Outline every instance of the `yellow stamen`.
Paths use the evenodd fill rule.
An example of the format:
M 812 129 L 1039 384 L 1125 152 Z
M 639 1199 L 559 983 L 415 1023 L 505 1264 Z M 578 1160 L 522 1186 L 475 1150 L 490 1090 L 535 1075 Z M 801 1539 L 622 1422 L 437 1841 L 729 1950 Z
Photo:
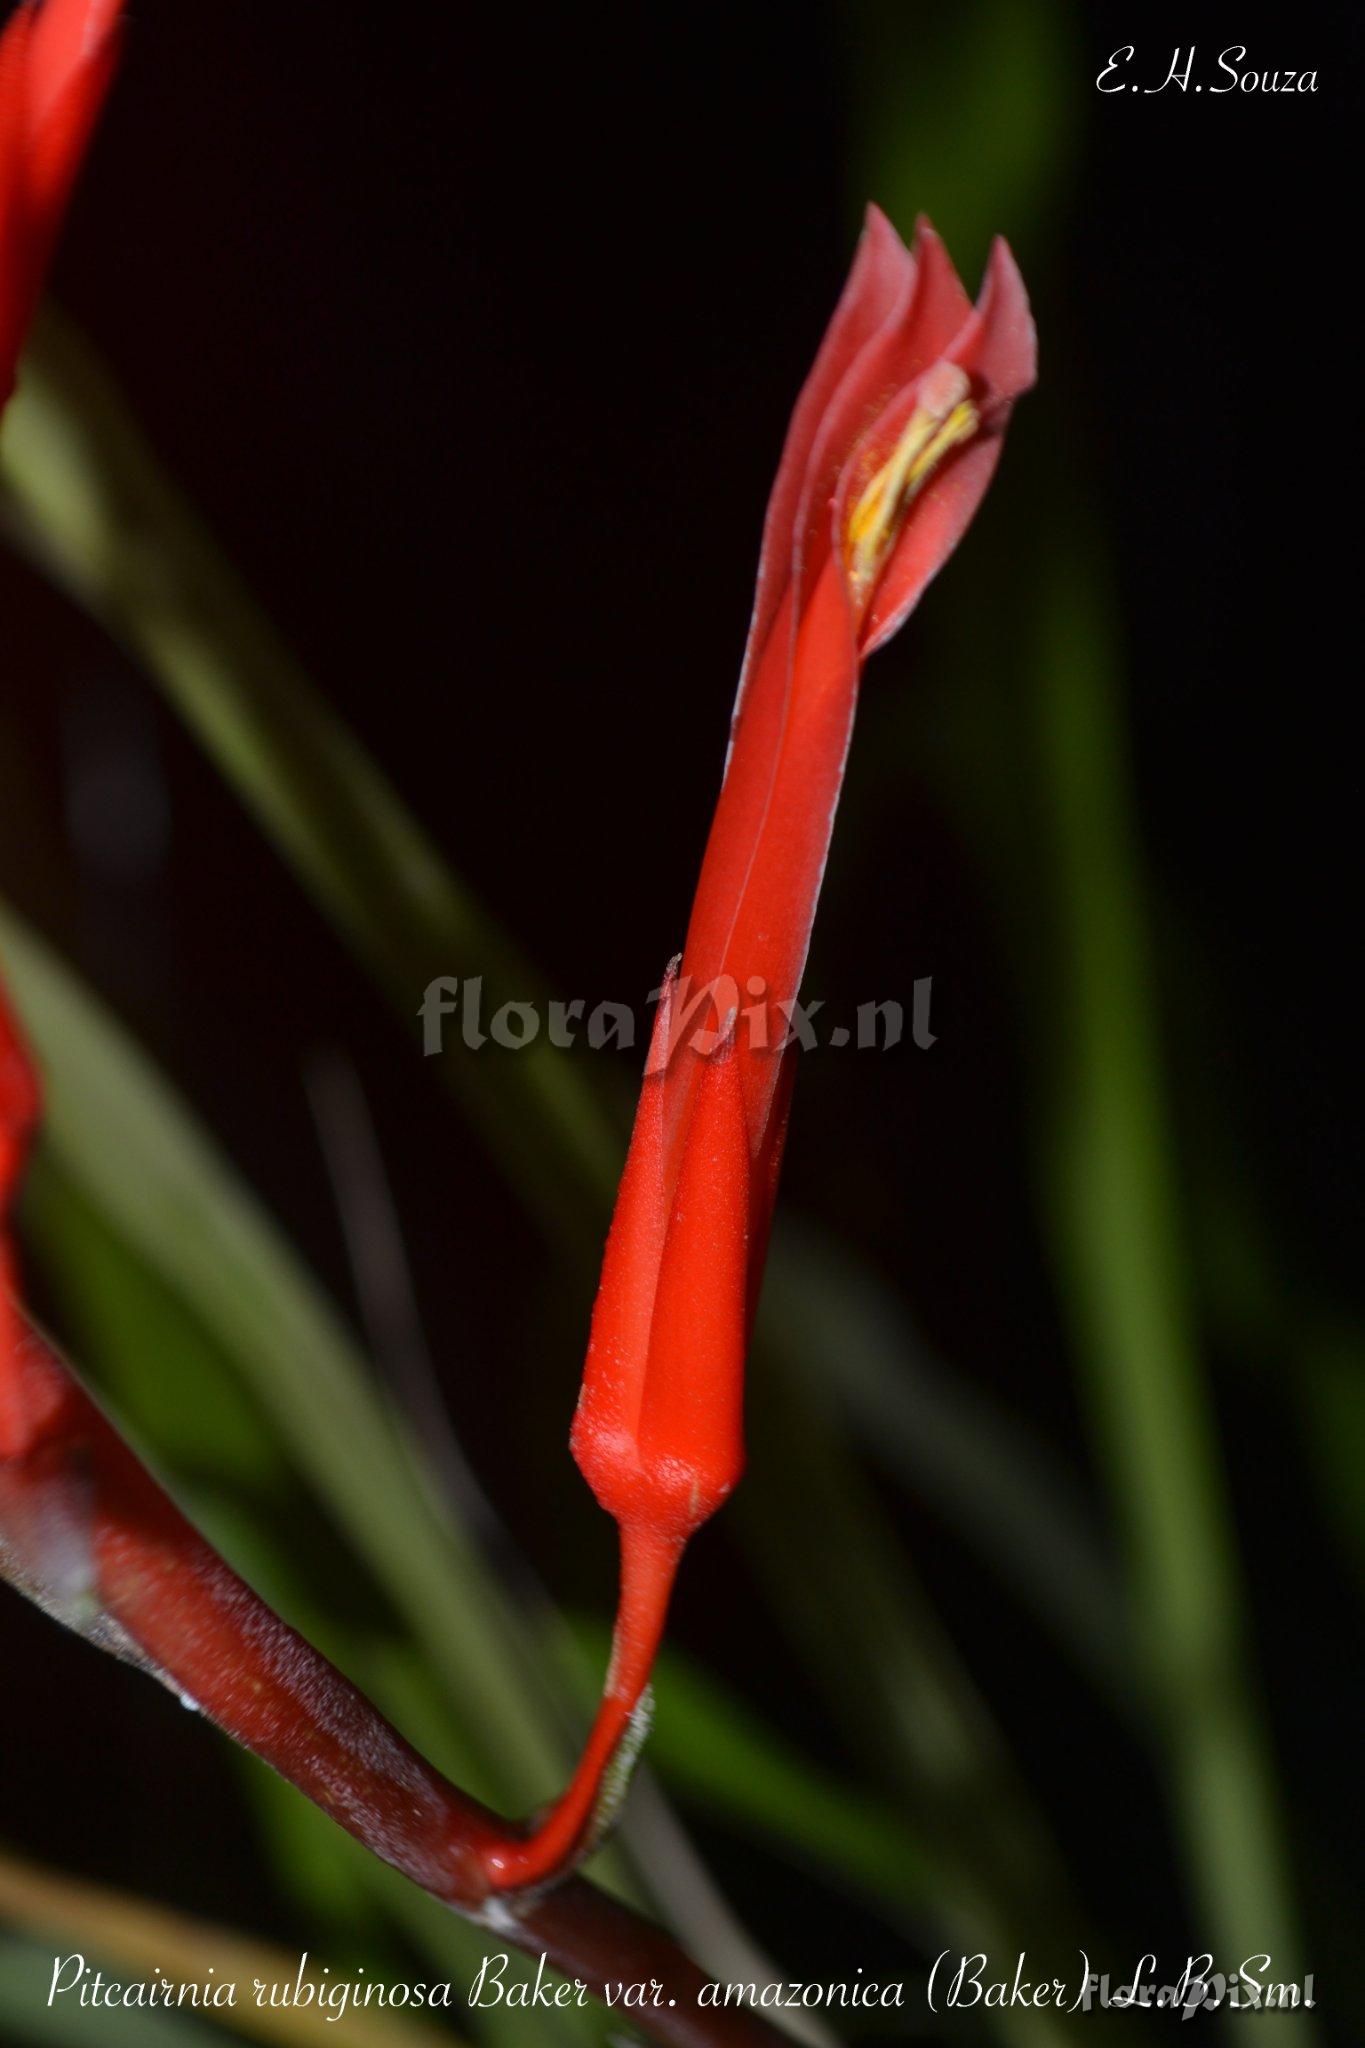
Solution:
M 856 600 L 866 601 L 900 530 L 907 509 L 947 453 L 977 432 L 980 416 L 967 395 L 970 386 L 966 374 L 954 364 L 939 364 L 925 379 L 920 399 L 891 455 L 868 483 L 849 518 L 847 537 L 848 568 Z

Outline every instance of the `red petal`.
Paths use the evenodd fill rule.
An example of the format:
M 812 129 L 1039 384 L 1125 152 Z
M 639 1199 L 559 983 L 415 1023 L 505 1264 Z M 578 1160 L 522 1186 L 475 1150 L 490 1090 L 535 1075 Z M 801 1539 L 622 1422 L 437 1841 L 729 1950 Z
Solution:
M 14 365 L 31 308 L 33 265 L 31 259 L 23 176 L 27 139 L 26 102 L 28 54 L 33 25 L 33 13 L 27 6 L 11 18 L 0 37 L 0 408 L 12 389 Z
M 795 407 L 766 514 L 754 608 L 745 663 L 746 672 L 761 652 L 792 574 L 798 514 L 807 491 L 812 450 L 832 400 L 852 362 L 898 308 L 910 299 L 915 273 L 914 260 L 885 215 L 876 206 L 869 206 L 863 231 L 845 287 Z
M 984 282 L 975 311 L 948 353 L 989 393 L 988 403 L 1009 403 L 1032 387 L 1037 377 L 1037 340 L 1026 289 L 1008 244 L 998 236 L 993 243 Z
M 0 404 L 9 395 L 16 359 L 83 156 L 109 84 L 117 54 L 120 0 L 44 0 L 13 18 L 0 45 Z
M 830 508 L 847 486 L 850 457 L 890 404 L 911 403 L 919 377 L 960 337 L 975 339 L 970 304 L 936 233 L 922 221 L 913 258 L 878 211 L 872 208 L 850 281 L 794 416 L 769 511 L 754 622 L 734 722 L 729 760 L 688 931 L 682 972 L 697 987 L 727 975 L 763 978 L 771 1005 L 797 995 L 851 730 L 859 660 L 845 601 L 823 583 L 834 545 Z M 770 1085 L 749 1090 L 760 1128 L 772 1093 Z M 783 547 L 791 551 L 787 582 L 781 581 Z
M 1007 245 L 998 238 L 993 246 L 980 299 L 941 356 L 968 371 L 983 425 L 977 436 L 948 458 L 914 503 L 875 590 L 859 636 L 864 658 L 884 644 L 901 626 L 970 523 L 994 472 L 1014 399 L 1033 384 L 1036 373 L 1036 338 L 1025 289 Z M 918 379 L 888 406 L 844 478 L 835 501 L 833 529 L 843 532 L 850 506 L 865 479 L 891 451 L 917 403 Z
M 28 65 L 30 133 L 35 135 L 58 108 L 72 80 L 83 70 L 97 69 L 108 60 L 109 47 L 118 29 L 122 0 L 42 0 L 36 11 Z
M 834 544 L 829 510 L 853 449 L 858 446 L 870 421 L 939 359 L 970 316 L 972 307 L 940 240 L 927 221 L 919 221 L 907 295 L 890 318 L 850 363 L 830 402 L 811 452 L 803 509 L 805 529 L 801 538 L 805 591 L 810 591 Z
M 28 206 L 44 251 L 44 264 L 56 235 L 109 84 L 117 57 L 120 0 L 45 0 L 39 10 L 31 45 L 28 72 L 29 150 L 25 178 Z

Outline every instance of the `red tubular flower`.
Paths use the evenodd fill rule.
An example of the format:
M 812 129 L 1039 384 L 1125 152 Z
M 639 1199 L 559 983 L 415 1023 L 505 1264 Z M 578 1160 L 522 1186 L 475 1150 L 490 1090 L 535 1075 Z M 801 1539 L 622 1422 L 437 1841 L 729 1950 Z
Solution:
M 9 1233 L 10 1207 L 39 1104 L 33 1073 L 0 992 L 0 1573 L 92 1640 L 156 1674 L 287 1777 L 375 1851 L 444 1900 L 485 1916 L 500 1910 L 490 1893 L 532 1890 L 562 1876 L 597 1837 L 644 1697 L 683 1546 L 733 1489 L 742 1469 L 742 1375 L 779 1175 L 792 1073 L 785 1019 L 799 989 L 865 657 L 902 622 L 967 525 L 993 470 L 1013 399 L 1033 381 L 1034 338 L 1022 285 L 1004 244 L 997 243 L 974 311 L 933 232 L 922 224 L 914 255 L 874 209 L 844 295 L 793 419 L 766 522 L 757 596 L 727 766 L 681 963 L 669 970 L 608 1243 L 572 1443 L 580 1468 L 621 1529 L 622 1581 L 612 1663 L 598 1718 L 571 1786 L 538 1830 L 516 1836 L 424 1763 L 341 1674 L 273 1614 L 205 1544 L 22 1314 Z M 0 366 L 2 392 L 111 59 L 114 0 L 49 0 L 17 17 L 0 42 Z M 516 1906 L 528 1930 L 552 1908 L 521 1899 Z M 574 1925 L 573 1888 L 555 1896 Z
M 794 414 L 767 515 L 754 611 L 724 779 L 679 969 L 670 969 L 604 1263 L 572 1442 L 578 1465 L 621 1531 L 621 1593 L 611 1667 L 596 1724 L 570 1788 L 531 1838 L 494 1849 L 489 1875 L 500 1889 L 544 1883 L 589 1847 L 602 1823 L 604 1774 L 640 1710 L 684 1544 L 733 1488 L 743 1468 L 742 1377 L 780 1169 L 792 1073 L 787 1022 L 798 994 L 852 729 L 862 661 L 895 632 L 966 529 L 996 465 L 1013 400 L 1034 381 L 1035 341 L 1024 288 L 1005 243 L 996 241 L 974 310 L 934 230 L 921 221 L 913 254 L 873 207 L 843 296 Z
M 18 355 L 37 300 L 70 194 L 109 82 L 116 57 L 121 0 L 32 0 L 14 15 L 0 37 L 0 407 L 12 391 Z

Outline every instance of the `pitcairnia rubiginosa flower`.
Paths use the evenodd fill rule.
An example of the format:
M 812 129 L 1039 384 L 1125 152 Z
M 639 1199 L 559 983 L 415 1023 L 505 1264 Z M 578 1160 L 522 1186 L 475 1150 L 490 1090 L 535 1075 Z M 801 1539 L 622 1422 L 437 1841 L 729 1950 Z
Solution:
M 572 1888 L 538 1899 L 598 1838 L 627 1763 L 682 1548 L 737 1483 L 742 1465 L 742 1373 L 775 1196 L 792 1074 L 786 1019 L 800 986 L 865 657 L 895 631 L 964 531 L 994 469 L 1013 399 L 1033 381 L 1034 341 L 1024 290 L 1006 247 L 997 242 L 974 310 L 934 233 L 922 223 L 913 254 L 873 210 L 848 284 L 794 415 L 768 511 L 752 625 L 724 779 L 683 953 L 668 975 L 607 1247 L 572 1442 L 580 1467 L 621 1530 L 622 1582 L 613 1657 L 599 1714 L 571 1786 L 538 1827 L 514 1831 L 432 1770 L 350 1683 L 264 1604 L 200 1537 L 21 1310 L 10 1232 L 13 1199 L 39 1103 L 32 1068 L 0 990 L 0 1572 L 70 1626 L 159 1676 L 297 1785 L 372 1849 L 436 1895 L 475 1915 L 576 1913 Z M 107 63 L 113 6 L 50 0 L 0 43 L 0 261 L 0 335 L 18 337 L 31 306 L 36 231 L 14 221 L 54 223 L 50 202 L 71 173 Z M 50 152 L 40 182 L 15 200 L 27 137 L 41 133 Z M 69 97 L 45 97 L 65 74 Z
M 611 1804 L 612 1763 L 631 1742 L 684 1544 L 733 1489 L 743 1468 L 742 1379 L 781 1163 L 792 1077 L 791 1007 L 800 986 L 851 733 L 863 660 L 898 629 L 967 526 L 995 468 L 1013 400 L 1034 381 L 1035 340 L 1023 285 L 1005 243 L 997 242 L 974 310 L 936 234 L 921 221 L 913 253 L 873 208 L 850 277 L 792 421 L 766 518 L 756 600 L 725 773 L 684 948 L 663 989 L 641 1100 L 605 1256 L 572 1443 L 580 1468 L 621 1531 L 621 1587 L 611 1666 L 597 1719 L 571 1787 L 528 1840 L 494 1849 L 489 1874 L 499 1888 L 542 1883 L 592 1843 Z
M 20 348 L 34 309 L 79 167 L 104 98 L 115 60 L 122 0 L 31 0 L 12 16 L 0 37 L 0 407 L 11 393 Z

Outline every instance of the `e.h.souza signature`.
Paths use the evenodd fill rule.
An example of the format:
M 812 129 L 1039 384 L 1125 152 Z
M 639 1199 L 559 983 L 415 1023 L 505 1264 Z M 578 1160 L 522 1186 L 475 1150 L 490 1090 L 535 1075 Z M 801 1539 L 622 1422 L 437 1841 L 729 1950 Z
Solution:
M 1212 97 L 1233 92 L 1317 92 L 1318 71 L 1282 68 L 1262 69 L 1247 64 L 1248 52 L 1244 45 L 1228 46 L 1218 56 L 1208 89 Z M 1115 50 L 1096 79 L 1096 89 L 1104 94 L 1127 91 L 1155 94 L 1172 87 L 1183 92 L 1203 93 L 1205 86 L 1201 80 L 1195 80 L 1196 46 L 1176 47 L 1160 83 L 1140 83 L 1127 74 L 1137 60 L 1136 46 L 1130 43 Z

